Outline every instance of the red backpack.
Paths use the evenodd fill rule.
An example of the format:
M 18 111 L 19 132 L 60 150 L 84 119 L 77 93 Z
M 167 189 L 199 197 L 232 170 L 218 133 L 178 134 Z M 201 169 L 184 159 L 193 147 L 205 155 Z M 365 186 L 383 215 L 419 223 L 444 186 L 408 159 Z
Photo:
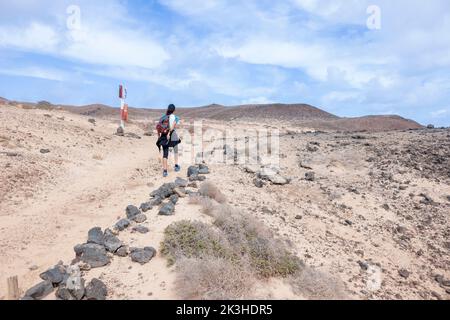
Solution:
M 170 116 L 166 115 L 165 115 L 161 117 L 157 125 L 156 124 L 156 129 L 158 133 L 159 134 L 164 135 L 169 133 L 170 129 Z

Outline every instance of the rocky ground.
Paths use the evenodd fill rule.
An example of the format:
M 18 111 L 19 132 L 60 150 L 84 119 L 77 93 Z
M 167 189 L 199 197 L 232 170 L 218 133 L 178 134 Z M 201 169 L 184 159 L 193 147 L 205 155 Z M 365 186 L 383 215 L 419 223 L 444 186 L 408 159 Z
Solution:
M 114 134 L 117 124 L 108 120 L 56 110 L 29 110 L 14 106 L 0 106 L 0 198 L 1 234 L 0 298 L 6 298 L 6 277 L 18 275 L 22 296 L 37 298 L 177 299 L 175 267 L 167 267 L 167 259 L 159 253 L 164 231 L 171 223 L 182 220 L 199 221 L 210 224 L 212 218 L 202 213 L 201 206 L 189 202 L 189 192 L 196 192 L 201 180 L 187 187 L 182 179 L 176 192 L 171 184 L 169 198 L 154 202 L 156 193 L 166 192 L 160 187 L 179 178 L 187 180 L 187 167 L 193 163 L 184 163 L 182 172 L 163 180 L 154 137 L 144 135 L 142 120 L 127 129 L 134 134 L 121 137 Z M 210 173 L 198 175 L 214 183 L 225 196 L 229 205 L 249 213 L 266 225 L 308 265 L 339 278 L 345 283 L 348 299 L 449 299 L 450 259 L 449 214 L 450 210 L 450 129 L 432 129 L 371 133 L 315 133 L 297 128 L 281 129 L 282 136 L 280 142 L 281 160 L 279 166 L 263 167 L 256 165 L 207 163 Z M 294 292 L 287 280 L 274 279 L 256 284 L 259 298 L 301 299 L 306 297 Z M 227 141 L 226 157 L 233 157 L 233 141 Z M 84 292 L 70 288 L 79 281 L 84 281 Z M 210 124 L 217 128 L 226 128 L 226 124 L 219 121 Z

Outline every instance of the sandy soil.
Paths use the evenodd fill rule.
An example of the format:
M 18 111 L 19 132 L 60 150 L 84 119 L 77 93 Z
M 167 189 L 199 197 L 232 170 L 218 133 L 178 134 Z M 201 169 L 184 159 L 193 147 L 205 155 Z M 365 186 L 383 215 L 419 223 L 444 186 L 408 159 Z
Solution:
M 449 131 L 431 131 L 424 136 L 417 131 L 365 134 L 363 138 L 350 134 L 305 134 L 311 129 L 283 128 L 281 142 L 281 173 L 293 180 L 284 186 L 266 184 L 262 189 L 254 186 L 255 175 L 244 171 L 241 165 L 209 164 L 212 171 L 208 178 L 226 194 L 230 204 L 252 213 L 286 241 L 307 264 L 341 278 L 346 285 L 349 299 L 449 299 L 447 289 L 434 280 L 437 274 L 450 278 L 449 241 L 450 177 L 443 171 L 424 177 L 421 171 L 410 168 L 401 161 L 401 152 L 393 152 L 388 164 L 384 155 L 391 148 L 407 146 L 409 141 L 449 141 Z M 85 242 L 88 230 L 97 226 L 104 228 L 110 227 L 125 214 L 126 205 L 133 204 L 137 206 L 149 199 L 149 193 L 165 182 L 173 181 L 177 176 L 171 171 L 169 179 L 162 179 L 154 137 L 143 136 L 142 123 L 150 121 L 145 118 L 127 129 L 142 138 L 114 136 L 117 124 L 108 120 L 96 119 L 95 123 L 88 122 L 89 117 L 56 110 L 25 110 L 17 107 L 0 106 L 0 215 L 2 221 L 0 225 L 0 298 L 6 298 L 6 277 L 17 275 L 22 292 L 39 281 L 39 274 L 60 261 L 68 263 L 74 258 L 73 245 Z M 176 274 L 158 254 L 150 263 L 142 266 L 124 258 L 115 257 L 109 266 L 89 271 L 85 278 L 98 277 L 108 285 L 110 299 L 177 299 L 174 283 Z M 145 235 L 125 231 L 120 234 L 121 240 L 132 246 L 153 246 L 158 250 L 165 228 L 172 222 L 185 219 L 209 222 L 210 218 L 202 214 L 199 207 L 182 198 L 173 217 L 157 216 L 156 208 L 146 214 L 150 217 L 145 224 L 151 231 Z M 289 283 L 274 279 L 267 283 L 257 283 L 254 297 L 272 299 L 303 299 L 293 293 Z M 315 171 L 315 181 L 305 181 L 305 172 Z M 210 126 L 224 129 L 228 124 L 212 120 Z M 422 193 L 433 199 L 433 203 L 424 203 Z M 398 273 L 404 268 L 410 274 L 406 278 Z M 185 177 L 187 162 L 179 176 Z M 252 125 L 263 129 L 268 124 Z M 317 150 L 309 148 L 311 141 Z M 372 280 L 380 285 L 370 285 Z

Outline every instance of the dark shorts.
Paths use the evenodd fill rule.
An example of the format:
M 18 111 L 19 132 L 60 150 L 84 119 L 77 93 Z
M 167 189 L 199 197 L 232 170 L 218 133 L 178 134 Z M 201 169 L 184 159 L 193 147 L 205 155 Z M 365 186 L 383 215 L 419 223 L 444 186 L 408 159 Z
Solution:
M 169 153 L 169 148 L 174 148 L 178 146 L 181 142 L 181 140 L 177 141 L 168 141 L 168 139 L 167 135 L 163 135 L 165 136 L 161 136 L 157 141 L 156 144 L 160 152 L 162 147 L 163 151 L 163 158 L 168 159 Z

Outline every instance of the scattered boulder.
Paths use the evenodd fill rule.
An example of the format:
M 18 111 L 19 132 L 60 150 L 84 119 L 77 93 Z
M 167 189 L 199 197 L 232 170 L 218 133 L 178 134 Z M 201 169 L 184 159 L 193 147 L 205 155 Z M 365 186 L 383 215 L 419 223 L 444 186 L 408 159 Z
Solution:
M 311 171 L 312 172 L 306 172 L 305 175 L 305 180 L 308 181 L 315 181 L 315 173 Z
M 256 174 L 260 171 L 261 167 L 258 165 L 245 165 L 243 168 L 244 171 L 248 173 L 255 174 Z
M 207 174 L 211 173 L 209 171 L 209 167 L 207 165 L 203 164 L 199 164 L 198 168 L 199 167 L 198 173 L 201 174 Z
M 92 118 L 88 120 L 88 122 L 95 125 L 96 124 L 96 120 Z
M 59 286 L 56 292 L 56 297 L 62 300 L 82 300 L 83 297 L 85 293 L 85 289 L 84 284 L 85 283 L 84 279 L 79 278 L 77 277 L 73 277 L 72 280 L 68 280 L 68 282 Z
M 431 205 L 435 203 L 433 199 L 429 196 L 423 193 L 419 195 L 423 198 L 420 202 L 421 203 L 427 205 Z
M 437 275 L 436 274 L 435 279 L 441 286 L 446 287 L 450 287 L 450 280 L 446 279 L 445 279 L 443 275 Z
M 115 253 L 116 255 L 120 257 L 124 257 L 128 256 L 129 252 L 129 247 L 125 245 L 125 246 L 120 247 Z
M 137 207 L 133 205 L 129 205 L 126 209 L 126 214 L 128 219 L 133 220 L 133 218 L 140 214 L 141 214 L 141 212 Z
M 97 227 L 90 229 L 88 233 L 88 243 L 92 243 L 96 244 L 103 245 L 104 238 L 104 234 L 100 227 Z
M 433 124 L 429 124 L 428 126 L 427 124 L 427 129 L 435 129 L 435 126 Z
M 146 221 L 147 220 L 147 216 L 144 214 L 140 214 L 138 215 L 133 218 L 133 222 L 134 221 L 137 223 L 142 223 Z
M 151 197 L 156 198 L 158 197 L 162 199 L 165 199 L 171 196 L 174 192 L 173 190 L 178 186 L 174 183 L 166 183 L 161 186 L 161 187 L 154 191 L 150 194 Z
M 143 202 L 139 208 L 142 212 L 146 212 L 152 210 L 153 208 L 153 204 L 152 206 L 151 202 L 145 202 L 144 204 Z
M 132 261 L 135 262 L 139 263 L 142 265 L 147 263 L 156 255 L 156 251 L 154 248 L 150 247 L 146 247 L 142 249 L 138 248 L 131 248 L 130 251 L 130 256 Z
M 100 280 L 96 278 L 93 278 L 88 284 L 85 289 L 85 298 L 88 300 L 106 300 L 106 299 L 108 292 L 106 285 Z
M 107 254 L 105 247 L 97 244 L 85 244 L 83 245 L 77 245 L 74 249 L 78 256 L 79 255 L 82 261 L 88 264 L 93 268 L 103 267 L 111 262 Z
M 85 291 L 85 282 L 83 278 L 82 280 L 80 269 L 78 265 L 68 267 L 67 272 L 70 274 L 66 281 L 59 286 L 57 293 L 57 297 L 66 300 L 80 300 L 83 298 Z
M 171 202 L 169 202 L 161 207 L 158 214 L 161 215 L 165 216 L 169 216 L 174 214 L 175 207 L 173 203 Z
M 104 246 L 106 250 L 112 253 L 116 252 L 123 244 L 111 231 L 112 230 L 107 229 L 105 232 L 104 237 Z
M 116 130 L 116 135 L 120 136 L 124 136 L 124 129 L 122 127 L 118 127 L 117 132 Z
M 40 149 L 40 153 L 42 154 L 46 154 L 50 153 L 50 150 L 48 149 Z
M 29 297 L 35 300 L 40 300 L 44 298 L 50 294 L 54 289 L 53 285 L 51 281 L 42 281 L 25 292 L 25 297 Z
M 175 194 L 170 197 L 170 201 L 175 205 L 176 205 L 179 199 L 179 196 L 176 194 Z
M 153 207 L 155 206 L 159 206 L 162 202 L 163 200 L 158 196 L 156 197 L 150 201 L 150 203 Z
M 186 180 L 178 177 L 175 181 L 176 186 L 179 187 L 187 187 L 189 182 Z
M 409 278 L 410 274 L 410 272 L 409 271 L 405 269 L 402 269 L 398 271 L 399 275 L 404 278 L 407 279 Z
M 310 165 L 308 161 L 302 160 L 300 161 L 299 162 L 299 167 L 305 169 L 309 170 L 313 170 L 312 166 Z
M 260 170 L 257 175 L 260 179 L 267 180 L 277 185 L 284 185 L 290 183 L 290 179 L 284 177 L 279 174 L 279 170 L 276 168 L 271 168 L 265 167 Z
M 263 180 L 256 178 L 253 181 L 254 185 L 258 188 L 263 188 L 265 184 L 264 184 Z
M 362 270 L 367 271 L 369 267 L 368 263 L 362 261 L 358 261 L 358 263 L 359 265 Z
M 306 148 L 308 152 L 316 152 L 320 149 L 317 146 L 311 143 L 308 143 Z
M 269 179 L 273 184 L 278 185 L 285 185 L 290 183 L 290 181 L 289 179 L 284 177 L 280 175 L 273 175 L 275 176 L 270 176 Z
M 135 232 L 142 233 L 140 234 L 145 234 L 149 232 L 149 229 L 147 227 L 143 226 L 139 226 L 141 225 L 133 227 L 132 231 Z
M 189 177 L 194 176 L 198 176 L 199 172 L 199 167 L 197 166 L 191 166 L 188 168 L 187 175 Z
M 131 222 L 127 219 L 123 219 L 119 220 L 115 225 L 115 228 L 120 231 L 122 231 L 129 227 L 130 223 Z
M 206 177 L 201 175 L 192 175 L 189 177 L 189 181 L 193 182 L 194 181 L 199 181 L 201 182 L 206 180 Z
M 62 265 L 58 265 L 40 274 L 40 278 L 45 281 L 50 281 L 54 286 L 58 285 L 65 280 L 65 279 L 68 275 L 64 266 Z

